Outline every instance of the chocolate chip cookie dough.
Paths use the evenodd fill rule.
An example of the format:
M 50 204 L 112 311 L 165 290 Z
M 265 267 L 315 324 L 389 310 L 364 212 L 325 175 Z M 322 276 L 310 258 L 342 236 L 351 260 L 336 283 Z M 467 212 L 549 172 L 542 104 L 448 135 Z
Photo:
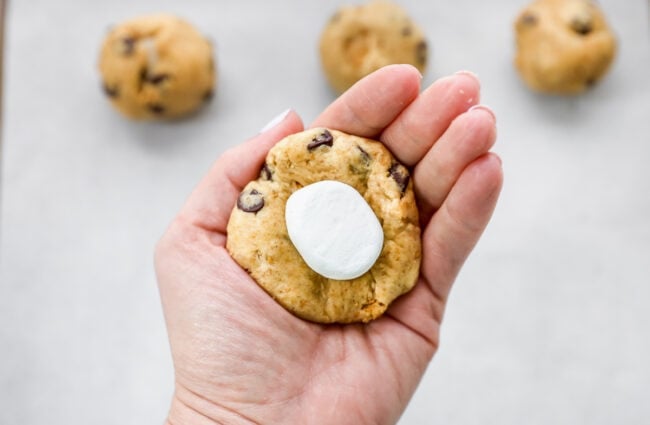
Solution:
M 519 15 L 515 22 L 516 41 L 517 49 L 515 60 L 515 65 L 525 83 L 532 89 L 539 92 L 554 94 L 576 94 L 584 91 L 598 82 L 608 71 L 616 53 L 616 40 L 597 4 L 591 0 L 537 0 L 525 8 Z
M 212 97 L 215 85 L 215 71 L 212 44 L 189 23 L 172 15 L 161 14 L 137 18 L 123 23 L 112 28 L 102 44 L 99 62 L 99 70 L 101 74 L 104 93 L 114 106 L 126 116 L 135 119 L 172 119 L 186 115 L 196 110 Z
M 391 64 L 405 63 L 414 65 L 423 73 L 426 67 L 428 49 L 424 34 L 400 6 L 389 2 L 376 0 L 364 5 L 342 7 L 330 20 L 325 27 L 320 40 L 320 56 L 325 75 L 331 86 L 338 92 L 343 92 L 361 78 L 382 67 Z
M 412 182 L 407 169 L 397 161 L 382 143 L 322 128 L 316 128 L 289 136 L 278 143 L 269 152 L 258 179 L 249 183 L 241 193 L 231 215 L 227 229 L 227 248 L 236 262 L 250 274 L 277 302 L 296 315 L 307 320 L 323 323 L 367 322 L 380 316 L 393 300 L 413 287 L 419 274 L 421 254 L 420 232 Z M 332 180 L 346 184 L 358 191 L 377 217 L 383 231 L 383 246 L 378 257 L 370 269 L 358 277 L 345 280 L 331 279 L 319 274 L 307 265 L 289 237 L 285 220 L 285 206 L 290 196 L 300 189 L 327 180 Z M 338 235 L 344 238 L 351 235 Z

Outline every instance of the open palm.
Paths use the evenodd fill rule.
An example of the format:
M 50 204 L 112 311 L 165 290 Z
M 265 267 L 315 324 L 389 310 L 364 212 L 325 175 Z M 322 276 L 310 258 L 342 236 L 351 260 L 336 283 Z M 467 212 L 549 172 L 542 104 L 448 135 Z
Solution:
M 382 141 L 412 172 L 422 226 L 423 257 L 419 281 L 412 291 L 396 300 L 382 317 L 368 324 L 344 325 L 321 325 L 307 322 L 290 314 L 274 301 L 232 260 L 225 248 L 227 219 L 243 186 L 257 176 L 269 149 L 284 136 L 303 130 L 303 124 L 294 111 L 287 114 L 278 124 L 243 144 L 226 152 L 199 184 L 156 248 L 156 267 L 175 368 L 176 387 L 168 420 L 170 424 L 254 423 L 267 424 L 394 424 L 405 408 L 438 345 L 439 327 L 450 288 L 459 270 L 487 224 L 497 200 L 503 178 L 499 158 L 489 151 L 496 137 L 494 116 L 486 107 L 473 107 L 479 100 L 479 82 L 472 74 L 460 73 L 439 80 L 420 94 L 420 74 L 409 65 L 388 66 L 363 79 L 329 106 L 312 124 Z

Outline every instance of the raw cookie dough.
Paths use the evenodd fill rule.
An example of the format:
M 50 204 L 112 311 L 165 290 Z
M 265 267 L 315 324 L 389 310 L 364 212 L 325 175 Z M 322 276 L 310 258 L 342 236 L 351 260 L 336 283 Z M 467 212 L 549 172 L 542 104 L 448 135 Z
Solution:
M 137 18 L 123 23 L 111 29 L 102 45 L 99 61 L 99 66 L 104 92 L 114 106 L 126 116 L 136 119 L 171 119 L 189 114 L 211 99 L 215 85 L 215 68 L 211 43 L 196 30 L 191 24 L 172 15 L 160 14 Z
M 407 169 L 397 161 L 381 143 L 332 130 L 316 128 L 286 137 L 271 149 L 258 179 L 249 183 L 242 192 L 232 212 L 227 229 L 227 248 L 233 257 L 276 301 L 299 317 L 315 322 L 332 323 L 367 322 L 380 316 L 395 298 L 408 291 L 415 285 L 419 272 L 421 253 L 420 230 L 412 183 Z M 325 180 L 334 180 L 348 184 L 360 193 L 379 219 L 384 233 L 384 243 L 379 257 L 370 270 L 357 278 L 349 280 L 336 280 L 325 278 L 309 268 L 289 239 L 285 221 L 285 204 L 291 194 L 302 187 Z
M 343 7 L 333 16 L 325 27 L 320 40 L 320 56 L 325 75 L 331 86 L 339 93 L 346 90 L 361 78 L 386 65 L 404 63 L 413 65 L 423 72 L 426 66 L 428 49 L 424 34 L 400 6 L 386 1 L 373 1 L 364 5 Z
M 515 61 L 516 68 L 527 85 L 535 91 L 554 94 L 573 94 L 582 92 L 592 86 L 606 74 L 614 58 L 616 51 L 616 39 L 607 24 L 604 15 L 593 0 L 537 0 L 525 8 L 519 15 L 515 23 L 517 51 Z

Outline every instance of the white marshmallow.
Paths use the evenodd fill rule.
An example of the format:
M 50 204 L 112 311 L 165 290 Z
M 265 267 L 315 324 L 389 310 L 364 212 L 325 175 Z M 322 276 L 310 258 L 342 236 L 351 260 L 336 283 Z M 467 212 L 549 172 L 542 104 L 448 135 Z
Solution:
M 383 246 L 383 230 L 376 216 L 366 201 L 352 186 L 336 181 L 327 180 L 308 185 L 293 193 L 286 202 L 285 219 L 290 239 L 308 266 L 321 275 L 335 280 L 346 280 L 359 277 L 371 268 L 379 256 Z

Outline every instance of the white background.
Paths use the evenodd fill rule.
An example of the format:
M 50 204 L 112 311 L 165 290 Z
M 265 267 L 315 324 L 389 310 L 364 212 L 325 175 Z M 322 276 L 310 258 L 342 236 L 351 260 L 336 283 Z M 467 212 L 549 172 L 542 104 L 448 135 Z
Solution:
M 152 265 L 153 246 L 197 181 L 221 152 L 255 134 L 268 120 L 291 106 L 309 123 L 333 98 L 321 74 L 316 48 L 321 28 L 340 3 L 333 1 L 201 1 L 141 0 L 124 2 L 20 0 L 11 2 L 9 11 L 2 176 L 0 299 L 0 424 L 160 424 L 166 415 L 173 384 L 172 367 Z M 505 187 L 493 221 L 458 279 L 446 315 L 440 349 L 400 424 L 650 424 L 650 307 L 650 42 L 647 3 L 641 0 L 601 0 L 621 46 L 612 73 L 594 90 L 577 98 L 554 98 L 532 94 L 520 83 L 512 67 L 513 45 L 512 21 L 525 2 L 512 0 L 411 1 L 401 2 L 423 28 L 431 45 L 431 60 L 424 83 L 461 69 L 474 70 L 483 80 L 483 99 L 498 115 L 499 140 L 495 149 L 504 158 Z M 217 95 L 207 110 L 190 120 L 168 124 L 129 122 L 112 110 L 101 93 L 96 64 L 99 45 L 109 25 L 140 14 L 167 10 L 187 18 L 215 41 L 219 76 Z

